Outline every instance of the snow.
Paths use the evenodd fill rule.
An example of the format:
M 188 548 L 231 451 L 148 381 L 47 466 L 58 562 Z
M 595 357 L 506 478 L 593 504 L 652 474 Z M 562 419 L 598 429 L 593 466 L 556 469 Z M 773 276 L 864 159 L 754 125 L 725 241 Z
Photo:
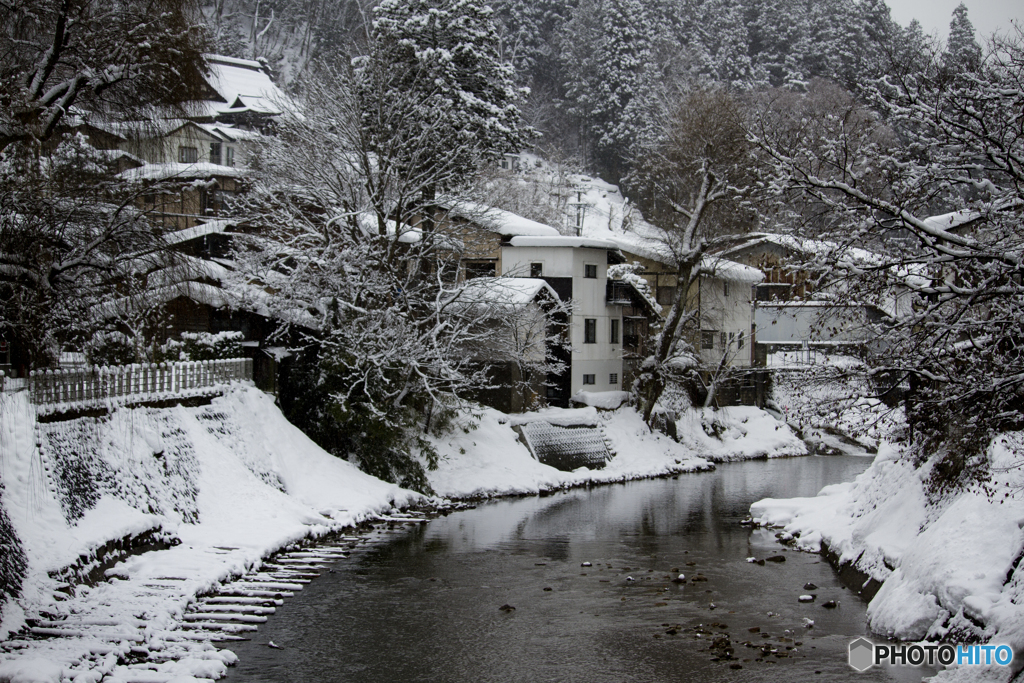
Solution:
M 542 291 L 547 293 L 554 302 L 558 300 L 557 294 L 545 280 L 537 278 L 484 277 L 478 277 L 467 281 L 459 294 L 460 300 L 471 302 L 486 302 L 490 304 L 523 305 L 533 302 Z
M 222 111 L 236 111 L 235 104 L 239 100 L 245 109 L 268 114 L 281 114 L 285 109 L 294 110 L 295 106 L 283 92 L 272 81 L 259 62 L 216 55 L 207 55 L 209 67 L 208 83 L 227 104 L 217 106 Z
M 1024 474 L 1019 467 L 1024 449 L 1024 433 L 1014 431 L 994 439 L 985 454 L 996 477 L 987 486 L 975 485 L 938 495 L 931 493 L 929 478 L 936 461 L 934 457 L 916 468 L 901 449 L 884 442 L 872 466 L 853 482 L 827 487 L 814 497 L 784 500 L 764 499 L 750 507 L 756 523 L 784 528 L 803 550 L 818 551 L 823 545 L 883 584 L 868 606 L 868 626 L 880 636 L 902 640 L 945 639 L 955 629 L 996 644 L 1008 643 L 1018 655 L 1024 648 L 1024 579 L 1013 568 L 1024 544 L 1024 491 Z M 935 680 L 961 681 L 985 679 L 1007 681 L 1011 671 L 994 669 L 984 672 L 974 668 L 945 670 Z
M 977 220 L 982 217 L 980 213 L 972 210 L 964 209 L 953 212 L 929 217 L 922 221 L 928 228 L 943 231 L 956 228 L 962 225 L 970 223 Z
M 454 216 L 465 218 L 493 232 L 506 236 L 559 236 L 558 230 L 552 227 L 505 210 L 489 207 L 473 202 L 460 202 L 457 206 L 448 207 L 449 213 Z
M 233 226 L 237 223 L 232 219 L 218 219 L 199 224 L 193 227 L 169 233 L 164 236 L 164 240 L 169 244 L 178 244 L 207 235 L 224 233 L 228 228 Z
M 181 179 L 211 178 L 217 176 L 242 178 L 245 174 L 244 169 L 205 162 L 188 163 L 172 162 L 164 162 L 162 163 L 152 163 L 136 168 L 128 169 L 119 174 L 120 178 L 127 181 Z
M 580 391 L 571 397 L 572 402 L 604 410 L 613 410 L 619 407 L 629 399 L 629 392 L 621 391 L 612 391 L 598 392 Z
M 613 241 L 607 240 L 560 236 L 517 236 L 511 238 L 511 245 L 517 247 L 562 247 L 618 250 L 619 245 Z
M 676 423 L 677 434 L 681 443 L 706 459 L 717 462 L 764 457 L 781 457 L 807 454 L 806 446 L 787 424 L 780 422 L 763 410 L 747 406 L 731 406 L 718 409 L 706 408 L 691 408 L 684 411 Z
M 710 458 L 726 459 L 803 454 L 802 445 L 789 428 L 778 423 L 768 414 L 753 408 L 736 410 L 722 416 L 731 429 L 723 443 L 713 447 L 710 436 L 700 441 L 704 452 L 696 451 L 691 444 L 677 442 L 662 434 L 649 430 L 636 410 L 625 406 L 613 411 L 598 411 L 594 406 L 576 409 L 550 408 L 531 413 L 508 415 L 486 408 L 475 419 L 466 414 L 452 434 L 428 438 L 441 456 L 438 469 L 427 473 L 429 482 L 438 495 L 451 498 L 477 498 L 498 495 L 527 495 L 549 490 L 592 483 L 604 483 L 703 470 L 711 467 Z M 613 455 L 602 470 L 581 468 L 571 472 L 560 471 L 537 462 L 511 427 L 539 421 L 562 426 L 599 426 Z M 773 446 L 758 445 L 757 439 L 768 438 Z M 771 451 L 777 445 L 779 452 Z
M 175 650 L 175 660 L 159 665 L 150 680 L 168 681 L 175 676 L 220 677 L 235 655 L 202 641 L 180 640 L 182 613 L 196 595 L 257 566 L 267 554 L 310 535 L 314 537 L 423 500 L 420 495 L 376 479 L 321 450 L 282 416 L 269 397 L 251 386 L 239 385 L 207 406 L 160 409 L 117 409 L 106 419 L 81 419 L 36 426 L 26 392 L 0 394 L 0 469 L 5 485 L 3 502 L 30 561 L 18 604 L 4 608 L 2 633 L 19 629 L 27 618 L 60 621 L 62 627 L 82 624 L 64 637 L 32 641 L 26 647 L 4 652 L 0 680 L 48 681 L 110 674 L 110 680 L 139 680 L 140 671 L 117 664 L 117 656 L 131 646 Z M 55 591 L 61 584 L 48 574 L 94 552 L 104 543 L 154 528 L 181 541 L 175 547 L 127 557 L 106 572 L 111 581 L 73 587 L 69 596 Z M 58 491 L 62 440 L 73 445 L 74 457 L 117 473 L 116 485 L 102 486 L 99 499 L 79 520 L 67 522 Z M 167 468 L 181 476 L 160 475 Z M 37 450 L 36 438 L 47 446 Z

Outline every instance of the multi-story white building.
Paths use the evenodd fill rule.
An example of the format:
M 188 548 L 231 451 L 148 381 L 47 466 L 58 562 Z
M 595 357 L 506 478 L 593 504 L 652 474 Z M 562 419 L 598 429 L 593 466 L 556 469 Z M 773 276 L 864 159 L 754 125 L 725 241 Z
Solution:
M 571 301 L 572 310 L 568 328 L 571 346 L 570 369 L 562 378 L 550 378 L 554 386 L 549 389 L 549 403 L 559 404 L 581 391 L 613 391 L 627 389 L 623 384 L 623 308 L 630 305 L 630 300 L 617 296 L 615 287 L 609 287 L 608 266 L 623 261 L 616 244 L 609 241 L 563 236 L 514 236 L 502 247 L 501 262 L 504 276 L 543 278 L 563 301 Z

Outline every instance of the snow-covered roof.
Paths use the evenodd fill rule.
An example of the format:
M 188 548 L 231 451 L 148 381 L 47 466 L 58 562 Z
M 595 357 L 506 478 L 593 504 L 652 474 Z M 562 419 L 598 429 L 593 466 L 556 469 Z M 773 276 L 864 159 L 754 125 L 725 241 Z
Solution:
M 558 230 L 554 228 L 502 209 L 493 208 L 470 202 L 461 202 L 457 205 L 447 209 L 451 215 L 468 219 L 486 229 L 504 236 L 560 236 Z
M 489 277 L 478 277 L 467 281 L 458 298 L 468 302 L 485 302 L 489 304 L 524 305 L 534 301 L 541 292 L 546 292 L 553 300 L 558 301 L 558 295 L 545 280 L 536 278 Z
M 875 264 L 880 262 L 881 258 L 878 254 L 862 248 L 844 245 L 831 241 L 803 238 L 791 235 L 772 233 L 751 233 L 743 237 L 743 241 L 733 246 L 723 249 L 720 253 L 725 256 L 731 255 L 755 245 L 766 243 L 773 244 L 810 256 L 839 255 L 855 263 Z
M 975 221 L 983 216 L 978 212 L 964 209 L 940 215 L 932 216 L 924 219 L 923 223 L 930 228 L 938 230 L 950 230 Z
M 620 246 L 613 241 L 581 237 L 561 236 L 514 236 L 510 241 L 513 247 L 554 247 L 587 248 L 613 250 L 618 250 Z
M 207 132 L 213 136 L 226 142 L 234 142 L 255 140 L 260 138 L 261 136 L 258 132 L 241 129 L 233 126 L 217 123 L 196 123 L 197 127 Z
M 184 281 L 161 287 L 150 288 L 138 296 L 126 297 L 95 305 L 89 310 L 99 318 L 110 318 L 127 315 L 152 308 L 180 297 L 185 297 L 197 302 L 209 305 L 215 308 L 222 308 L 231 305 L 232 299 L 225 290 L 210 284 L 191 281 Z
M 228 227 L 235 226 L 235 221 L 231 219 L 220 219 L 206 222 L 193 227 L 170 233 L 164 235 L 164 240 L 169 244 L 178 244 L 207 235 L 224 233 Z
M 282 114 L 286 109 L 295 109 L 290 100 L 273 82 L 261 63 L 255 61 L 233 58 L 217 55 L 206 55 L 210 71 L 207 78 L 210 85 L 227 104 L 217 106 L 218 113 L 236 113 L 246 111 L 272 115 Z
M 759 283 L 765 278 L 761 270 L 721 258 L 704 256 L 699 267 L 703 273 L 726 280 L 750 283 Z
M 217 176 L 226 177 L 242 177 L 246 174 L 239 168 L 202 162 L 193 163 L 165 162 L 159 163 L 146 164 L 140 167 L 126 170 L 119 174 L 121 178 L 128 181 L 151 180 L 163 180 L 175 178 L 182 179 L 190 179 L 209 178 Z

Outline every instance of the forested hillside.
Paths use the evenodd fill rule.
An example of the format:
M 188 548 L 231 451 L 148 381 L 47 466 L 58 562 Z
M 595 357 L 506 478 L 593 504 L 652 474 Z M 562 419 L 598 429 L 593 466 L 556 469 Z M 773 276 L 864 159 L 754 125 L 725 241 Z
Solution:
M 520 84 L 531 89 L 522 109 L 528 122 L 545 134 L 539 145 L 550 153 L 578 157 L 586 166 L 617 182 L 628 170 L 628 157 L 644 136 L 650 136 L 661 109 L 682 91 L 713 84 L 744 92 L 766 87 L 804 88 L 814 78 L 827 78 L 852 90 L 908 60 L 930 41 L 917 22 L 905 28 L 894 23 L 883 0 L 658 0 L 652 3 L 635 0 L 498 0 L 490 3 L 500 33 L 502 58 L 515 67 Z M 267 60 L 288 86 L 299 89 L 310 64 L 318 60 L 347 59 L 364 51 L 374 3 L 368 0 L 207 0 L 203 11 L 219 52 L 233 56 Z M 963 29 L 952 31 L 950 48 L 978 50 L 965 9 L 954 20 Z

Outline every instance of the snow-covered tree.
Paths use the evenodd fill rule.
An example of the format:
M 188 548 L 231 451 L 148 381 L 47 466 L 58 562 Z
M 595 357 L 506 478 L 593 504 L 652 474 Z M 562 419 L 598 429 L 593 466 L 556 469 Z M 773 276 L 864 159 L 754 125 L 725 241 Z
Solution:
M 121 2 L 117 0 L 14 0 L 0 4 L 0 135 L 0 151 L 15 142 L 31 142 L 49 139 L 72 108 L 113 112 L 122 115 L 143 106 L 175 104 L 192 98 L 203 85 L 202 75 L 205 71 L 203 53 L 208 49 L 194 0 L 147 0 L 143 2 Z
M 437 193 L 449 190 L 483 163 L 521 150 L 529 136 L 521 124 L 518 102 L 524 93 L 516 87 L 512 67 L 501 62 L 498 53 L 498 36 L 489 8 L 471 0 L 384 0 L 375 10 L 369 55 L 360 61 L 362 98 L 368 109 L 361 120 L 373 154 L 396 165 L 409 177 L 419 176 L 430 180 L 423 185 L 422 201 L 428 205 Z M 435 170 L 443 164 L 450 172 L 439 176 Z M 397 110 L 403 114 L 400 120 L 390 113 Z M 384 119 L 377 117 L 382 111 L 388 116 Z
M 677 271 L 677 284 L 671 305 L 653 345 L 653 352 L 643 363 L 635 389 L 645 421 L 650 424 L 653 411 L 666 388 L 673 382 L 693 382 L 700 363 L 693 334 L 700 310 L 690 295 L 692 287 L 715 266 L 706 256 L 714 238 L 742 230 L 750 213 L 743 200 L 750 183 L 751 151 L 745 138 L 740 106 L 723 90 L 700 90 L 676 102 L 659 139 L 636 159 L 630 190 L 646 200 L 641 204 L 646 214 L 661 230 L 659 250 L 670 257 Z
M 26 354 L 23 361 L 36 368 L 53 364 L 67 344 L 81 346 L 98 324 L 90 309 L 105 298 L 132 288 L 136 273 L 147 271 L 147 264 L 162 258 L 166 244 L 135 203 L 140 194 L 116 180 L 108 157 L 91 147 L 81 136 L 68 136 L 51 152 L 36 156 L 23 144 L 12 144 L 0 154 L 0 334 Z
M 282 117 L 276 138 L 267 140 L 257 159 L 258 178 L 245 206 L 252 232 L 236 249 L 241 284 L 259 283 L 275 295 L 257 304 L 269 307 L 278 319 L 292 323 L 299 345 L 311 349 L 292 376 L 302 380 L 282 401 L 285 412 L 332 453 L 356 458 L 367 471 L 421 489 L 427 484 L 409 452 L 433 453 L 419 435 L 453 401 L 487 383 L 487 363 L 465 350 L 486 345 L 494 330 L 477 325 L 478 316 L 457 277 L 462 244 L 445 236 L 434 190 L 446 189 L 445 204 L 455 203 L 469 171 L 463 164 L 491 156 L 490 138 L 446 129 L 460 114 L 448 111 L 433 121 L 426 119 L 440 88 L 390 88 L 404 70 L 388 71 L 385 64 L 370 58 L 354 69 L 325 67 L 306 83 L 301 114 Z
M 968 8 L 961 2 L 954 10 L 950 24 L 950 32 L 942 62 L 944 67 L 953 73 L 972 72 L 976 71 L 982 63 L 982 49 L 976 40 L 974 27 L 968 17 Z
M 894 299 L 893 318 L 876 330 L 880 341 L 868 361 L 874 376 L 909 382 L 908 417 L 917 438 L 928 449 L 948 449 L 941 474 L 947 484 L 969 474 L 992 432 L 1024 424 L 1024 358 L 1020 322 L 1024 317 L 1022 208 L 1024 204 L 1024 142 L 1019 123 L 1024 100 L 1024 36 L 1019 31 L 1013 38 L 994 42 L 972 77 L 949 80 L 943 73 L 941 56 L 935 55 L 930 69 L 888 77 L 877 85 L 875 103 L 885 116 L 850 127 L 832 113 L 822 112 L 815 129 L 822 132 L 811 146 L 799 144 L 803 138 L 764 126 L 750 135 L 775 166 L 773 188 L 781 193 L 796 192 L 827 210 L 836 249 L 825 261 L 845 280 L 848 296 L 877 304 Z M 850 258 L 851 245 L 873 248 L 874 259 Z M 792 106 L 767 112 L 762 121 L 791 116 Z

